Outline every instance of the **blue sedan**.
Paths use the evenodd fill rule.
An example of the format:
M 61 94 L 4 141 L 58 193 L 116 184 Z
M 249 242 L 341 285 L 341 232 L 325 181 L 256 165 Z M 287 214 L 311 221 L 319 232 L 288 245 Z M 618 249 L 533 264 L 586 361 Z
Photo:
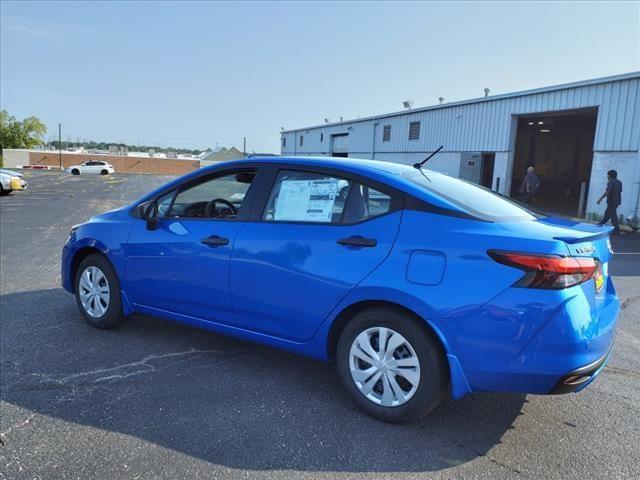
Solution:
M 591 382 L 606 364 L 613 344 L 619 304 L 607 267 L 611 256 L 609 228 L 539 216 L 490 191 L 447 175 L 420 168 L 369 160 L 297 157 L 266 157 L 223 163 L 185 175 L 127 206 L 101 214 L 72 228 L 62 254 L 62 284 L 75 297 L 82 316 L 95 328 L 113 328 L 135 313 L 161 317 L 335 363 L 340 379 L 356 404 L 370 415 L 391 422 L 411 421 L 432 411 L 447 394 L 455 398 L 481 391 L 545 394 L 579 391 Z

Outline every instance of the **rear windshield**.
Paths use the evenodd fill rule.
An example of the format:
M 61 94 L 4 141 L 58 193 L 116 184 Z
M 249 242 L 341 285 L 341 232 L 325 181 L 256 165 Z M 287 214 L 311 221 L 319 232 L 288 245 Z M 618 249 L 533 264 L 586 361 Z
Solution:
M 406 169 L 401 173 L 402 177 L 423 188 L 436 194 L 471 214 L 484 220 L 497 222 L 527 220 L 531 220 L 537 218 L 530 212 L 516 203 L 485 188 L 461 179 L 451 177 L 447 175 L 427 170 Z

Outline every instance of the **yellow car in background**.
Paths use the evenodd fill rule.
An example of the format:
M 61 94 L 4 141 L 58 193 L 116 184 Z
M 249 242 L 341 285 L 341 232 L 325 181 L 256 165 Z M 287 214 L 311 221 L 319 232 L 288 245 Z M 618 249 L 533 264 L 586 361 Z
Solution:
M 27 181 L 23 179 L 24 175 L 22 173 L 16 172 L 9 170 L 4 169 L 0 169 L 0 195 L 6 195 L 11 193 L 15 190 L 22 190 L 26 189 L 28 185 Z

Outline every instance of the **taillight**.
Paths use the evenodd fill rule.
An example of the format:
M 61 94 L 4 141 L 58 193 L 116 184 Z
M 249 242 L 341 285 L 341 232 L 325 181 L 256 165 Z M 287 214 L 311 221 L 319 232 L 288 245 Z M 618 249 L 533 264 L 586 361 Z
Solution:
M 539 255 L 507 252 L 489 251 L 489 255 L 497 262 L 520 269 L 526 273 L 514 286 L 522 287 L 548 289 L 563 289 L 580 284 L 590 279 L 600 268 L 600 263 L 598 259 L 589 257 L 565 257 L 557 255 Z

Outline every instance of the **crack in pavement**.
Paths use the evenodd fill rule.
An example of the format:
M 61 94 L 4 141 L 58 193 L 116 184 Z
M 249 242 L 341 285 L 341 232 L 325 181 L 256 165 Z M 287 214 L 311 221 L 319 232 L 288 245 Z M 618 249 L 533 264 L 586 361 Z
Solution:
M 146 356 L 140 360 L 129 362 L 111 367 L 104 367 L 61 376 L 53 374 L 37 373 L 32 373 L 27 376 L 40 378 L 36 385 L 22 385 L 19 390 L 36 389 L 40 387 L 51 388 L 67 387 L 74 388 L 78 386 L 91 386 L 147 373 L 152 373 L 172 366 L 176 364 L 192 360 L 206 354 L 237 355 L 245 352 L 241 350 L 224 351 L 220 350 L 204 350 L 192 348 L 188 350 L 163 354 L 154 354 Z M 10 383 L 9 387 L 18 385 L 21 381 Z M 162 362 L 168 359 L 174 360 L 167 363 Z
M 3 432 L 0 432 L 0 446 L 4 446 L 4 441 L 7 435 L 16 429 L 21 428 L 29 424 L 31 421 L 36 415 L 34 412 L 27 417 L 27 419 L 14 425 L 13 425 L 7 429 Z

